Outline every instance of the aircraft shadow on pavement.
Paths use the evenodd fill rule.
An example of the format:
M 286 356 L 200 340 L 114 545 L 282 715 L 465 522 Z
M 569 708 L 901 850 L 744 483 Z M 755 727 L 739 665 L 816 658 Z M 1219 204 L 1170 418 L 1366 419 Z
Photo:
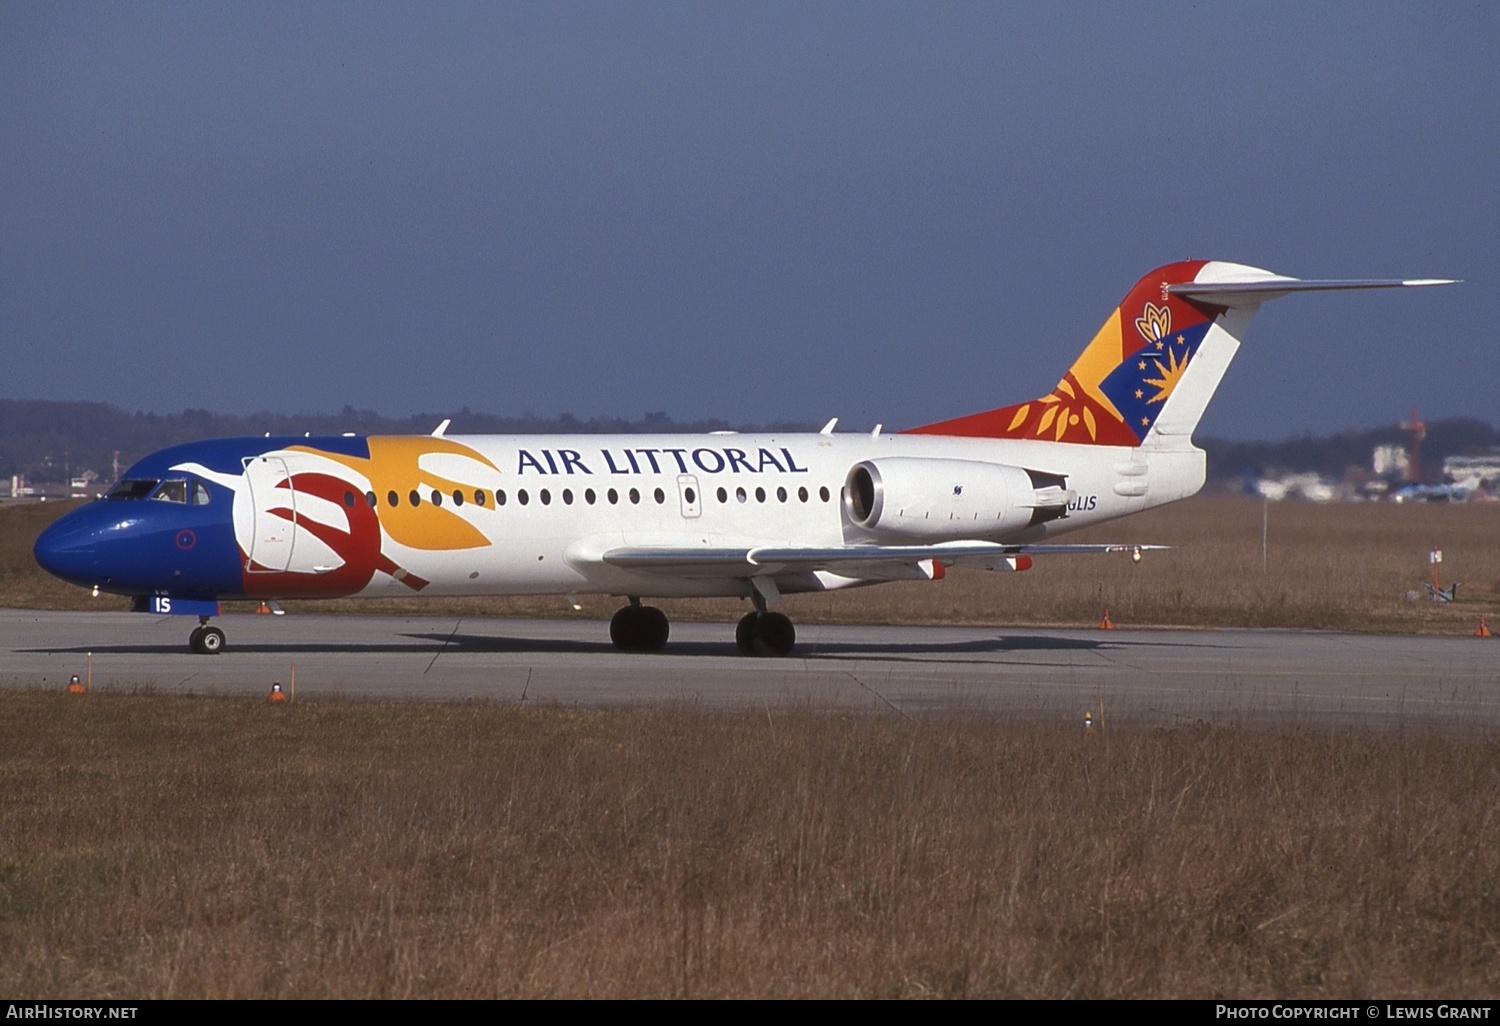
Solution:
M 1019 638 L 1000 637 L 949 642 L 800 642 L 788 658 L 892 657 L 1000 653 L 1010 651 L 1090 650 L 1109 645 L 1108 641 L 1037 637 Z M 606 641 L 471 634 L 450 635 L 433 632 L 403 636 L 437 642 L 459 651 L 510 653 L 615 653 L 613 645 Z M 738 656 L 732 640 L 720 641 L 670 641 L 660 655 L 666 657 Z
M 1142 647 L 1211 648 L 1222 647 L 1206 641 L 1163 640 L 1146 637 L 1118 637 L 1084 638 L 1029 634 L 948 641 L 857 641 L 825 640 L 800 642 L 788 658 L 842 660 L 862 658 L 918 662 L 933 658 L 1031 653 L 1119 651 Z M 266 654 L 431 655 L 446 651 L 453 653 L 618 654 L 610 641 L 464 633 L 423 632 L 398 635 L 410 641 L 230 642 L 225 654 L 243 653 Z M 15 650 L 27 654 L 86 654 L 192 656 L 185 643 L 175 640 L 163 643 L 101 644 Z M 669 641 L 661 657 L 739 657 L 731 640 Z M 782 660 L 766 660 L 769 665 Z

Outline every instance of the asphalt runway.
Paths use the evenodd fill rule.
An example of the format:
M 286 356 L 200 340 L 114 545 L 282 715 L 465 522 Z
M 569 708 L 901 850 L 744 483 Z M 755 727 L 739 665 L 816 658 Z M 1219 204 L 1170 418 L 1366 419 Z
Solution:
M 91 674 L 94 688 L 162 693 L 265 694 L 274 680 L 296 684 L 298 695 L 414 699 L 485 699 L 503 703 L 551 703 L 584 707 L 775 708 L 800 705 L 832 710 L 873 710 L 915 715 L 971 712 L 1079 721 L 1085 709 L 1109 718 L 1158 724 L 1248 722 L 1295 724 L 1494 726 L 1500 723 L 1500 639 L 1393 636 L 1274 630 L 1114 630 L 800 625 L 797 652 L 785 659 L 749 659 L 734 652 L 732 624 L 674 623 L 669 647 L 659 655 L 625 655 L 612 649 L 604 621 L 316 615 L 230 615 L 217 620 L 230 639 L 222 655 L 201 657 L 187 650 L 190 617 L 0 610 L 0 686 L 63 688 L 70 674 Z

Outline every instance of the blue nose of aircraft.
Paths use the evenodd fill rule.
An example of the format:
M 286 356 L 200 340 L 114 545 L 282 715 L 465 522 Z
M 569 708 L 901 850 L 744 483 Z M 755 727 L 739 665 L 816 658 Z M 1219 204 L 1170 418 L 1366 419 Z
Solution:
M 122 594 L 168 593 L 185 598 L 236 591 L 240 584 L 240 566 L 227 501 L 195 506 L 152 500 L 124 501 L 100 500 L 81 506 L 65 514 L 42 532 L 32 547 L 35 560 L 45 571 L 72 583 Z
M 33 547 L 34 560 L 45 570 L 55 576 L 74 583 L 89 585 L 101 583 L 101 556 L 108 533 L 102 528 L 119 528 L 118 524 L 101 524 L 98 517 L 86 515 L 92 511 L 85 507 L 67 514 L 46 528 L 37 539 Z

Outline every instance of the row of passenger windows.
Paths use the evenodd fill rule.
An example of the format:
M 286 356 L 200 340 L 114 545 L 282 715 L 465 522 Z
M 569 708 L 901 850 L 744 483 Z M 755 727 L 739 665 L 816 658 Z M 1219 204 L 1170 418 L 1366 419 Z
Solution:
M 509 499 L 504 489 L 491 493 L 481 489 L 472 492 L 472 500 L 467 499 L 464 491 L 456 489 L 451 493 L 451 504 L 462 507 L 468 500 L 481 507 L 487 507 L 492 499 L 496 507 L 506 506 Z M 731 498 L 738 503 L 747 503 L 752 495 L 743 487 L 736 487 Z M 793 496 L 784 486 L 774 489 L 774 500 L 783 503 L 791 501 Z M 412 489 L 405 499 L 413 507 L 419 507 L 424 500 L 420 490 Z M 624 495 L 632 505 L 643 502 L 642 491 L 631 487 Z M 586 488 L 582 494 L 583 503 L 595 506 L 599 497 L 593 488 Z M 551 505 L 554 493 L 544 487 L 535 496 L 542 505 Z M 427 499 L 433 506 L 442 506 L 446 500 L 443 492 L 432 490 Z M 563 505 L 574 505 L 576 493 L 566 487 L 559 493 Z M 754 500 L 762 504 L 770 500 L 770 495 L 764 487 L 756 487 L 753 491 Z M 610 505 L 618 505 L 623 497 L 614 487 L 603 494 Z M 401 505 L 402 497 L 393 489 L 386 494 L 386 504 L 393 508 Z M 806 487 L 799 487 L 795 493 L 796 500 L 806 504 L 814 497 Z M 657 505 L 665 504 L 667 497 L 665 491 L 659 487 L 648 495 Z M 515 492 L 515 501 L 524 506 L 530 504 L 531 496 L 525 488 Z M 725 487 L 718 487 L 716 494 L 719 503 L 728 504 L 732 495 Z M 698 502 L 696 490 L 688 487 L 683 493 L 684 502 L 691 504 Z M 825 503 L 831 500 L 830 490 L 824 485 L 815 493 L 818 500 Z M 368 491 L 364 497 L 367 505 L 373 508 L 379 504 L 375 491 Z M 356 502 L 355 492 L 347 491 L 344 497 L 345 506 L 352 508 Z

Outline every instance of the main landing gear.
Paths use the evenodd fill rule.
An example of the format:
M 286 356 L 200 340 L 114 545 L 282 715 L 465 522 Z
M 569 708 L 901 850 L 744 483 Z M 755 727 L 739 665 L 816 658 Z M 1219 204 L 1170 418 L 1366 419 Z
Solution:
M 213 655 L 219 654 L 225 645 L 226 637 L 222 630 L 208 623 L 208 617 L 200 617 L 200 625 L 190 633 L 190 646 L 193 652 L 200 654 Z
M 642 606 L 638 597 L 632 597 L 629 605 L 618 610 L 610 622 L 610 639 L 618 650 L 629 652 L 656 653 L 664 647 L 669 637 L 670 627 L 666 615 L 656 607 Z
M 762 657 L 777 657 L 789 655 L 795 644 L 795 626 L 785 614 L 766 611 L 765 601 L 758 592 L 753 597 L 757 609 L 742 618 L 737 625 L 735 635 L 737 649 L 741 654 Z M 626 652 L 654 653 L 662 650 L 668 640 L 670 629 L 666 615 L 658 608 L 641 605 L 638 597 L 631 597 L 631 604 L 617 611 L 610 623 L 610 637 L 616 648 Z
M 795 629 L 791 620 L 783 614 L 758 609 L 745 615 L 738 623 L 736 629 L 736 646 L 741 654 L 762 657 L 772 656 L 779 657 L 789 655 L 795 645 Z

